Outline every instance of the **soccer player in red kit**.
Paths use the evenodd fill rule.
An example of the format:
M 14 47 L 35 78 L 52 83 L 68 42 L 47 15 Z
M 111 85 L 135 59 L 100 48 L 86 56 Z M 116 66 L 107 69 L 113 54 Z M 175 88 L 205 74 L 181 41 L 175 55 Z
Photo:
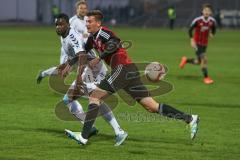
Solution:
M 212 13 L 212 6 L 209 4 L 204 4 L 202 10 L 202 16 L 195 18 L 192 22 L 189 31 L 189 35 L 191 39 L 191 45 L 196 51 L 197 59 L 192 58 L 182 57 L 181 62 L 179 66 L 180 68 L 184 68 L 185 64 L 189 63 L 191 64 L 200 65 L 204 76 L 203 82 L 206 84 L 212 84 L 214 81 L 209 77 L 208 73 L 206 52 L 208 44 L 208 40 L 209 36 L 212 37 L 216 32 L 216 23 L 215 18 L 211 17 Z M 193 29 L 194 31 L 194 36 L 193 33 Z
M 86 51 L 93 49 L 97 50 L 99 53 L 99 58 L 96 58 L 90 61 L 89 66 L 93 67 L 102 60 L 106 62 L 111 68 L 111 71 L 106 78 L 102 80 L 95 90 L 92 91 L 89 96 L 89 102 L 88 111 L 85 120 L 82 133 L 76 139 L 79 143 L 84 145 L 87 143 L 90 131 L 94 123 L 97 116 L 100 104 L 103 99 L 111 94 L 115 93 L 119 90 L 122 89 L 130 96 L 146 109 L 150 112 L 171 118 L 178 119 L 183 121 L 189 125 L 191 130 L 190 134 L 191 140 L 196 136 L 198 128 L 199 116 L 197 115 L 191 115 L 178 110 L 174 108 L 169 105 L 163 103 L 159 103 L 154 100 L 147 89 L 143 84 L 140 79 L 140 74 L 136 66 L 128 55 L 127 51 L 121 45 L 121 41 L 112 31 L 107 28 L 102 26 L 103 15 L 100 10 L 95 10 L 88 13 L 87 24 L 87 28 L 90 35 L 87 42 L 86 47 Z M 79 66 L 79 70 L 77 78 L 77 83 L 80 81 L 81 84 L 81 69 L 83 65 L 81 56 L 79 56 L 78 62 Z M 119 145 L 125 140 L 125 137 L 118 137 Z

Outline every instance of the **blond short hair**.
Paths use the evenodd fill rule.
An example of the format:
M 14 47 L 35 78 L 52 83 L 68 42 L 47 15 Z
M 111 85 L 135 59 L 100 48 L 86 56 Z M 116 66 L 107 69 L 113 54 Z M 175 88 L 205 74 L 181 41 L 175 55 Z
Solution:
M 76 9 L 79 5 L 86 5 L 87 7 L 87 3 L 86 0 L 80 0 L 76 2 L 75 5 Z

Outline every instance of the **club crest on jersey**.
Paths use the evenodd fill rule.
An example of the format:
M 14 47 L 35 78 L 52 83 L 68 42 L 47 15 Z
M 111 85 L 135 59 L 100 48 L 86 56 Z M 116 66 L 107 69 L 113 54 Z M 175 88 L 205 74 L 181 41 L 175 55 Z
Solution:
M 203 32 L 210 29 L 209 28 L 208 26 L 202 26 L 201 28 L 201 32 Z

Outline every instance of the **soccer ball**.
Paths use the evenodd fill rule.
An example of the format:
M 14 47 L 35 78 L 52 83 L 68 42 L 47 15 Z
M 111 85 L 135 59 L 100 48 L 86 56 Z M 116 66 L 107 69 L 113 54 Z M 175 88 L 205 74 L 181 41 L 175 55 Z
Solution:
M 163 79 L 166 74 L 166 70 L 164 66 L 165 65 L 163 65 L 158 62 L 152 62 L 146 66 L 145 71 L 145 75 L 147 79 L 153 82 L 156 82 Z

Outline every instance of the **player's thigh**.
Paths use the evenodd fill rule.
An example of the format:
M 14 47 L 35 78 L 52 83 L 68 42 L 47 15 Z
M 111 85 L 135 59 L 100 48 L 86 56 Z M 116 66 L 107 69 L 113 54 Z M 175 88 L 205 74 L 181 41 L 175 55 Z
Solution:
M 90 94 L 89 99 L 89 103 L 101 104 L 100 103 L 100 99 L 101 101 L 104 97 L 108 96 L 108 92 L 107 91 L 102 89 L 98 87 L 96 87 Z
M 130 95 L 134 100 L 138 102 L 142 99 L 146 97 L 150 97 L 151 96 L 150 93 L 146 87 L 141 81 L 140 78 L 135 78 L 137 79 L 132 79 L 124 89 L 124 91 L 129 95 L 125 95 L 128 96 Z
M 76 86 L 76 82 L 74 81 L 70 86 L 66 94 L 67 94 L 68 97 L 70 101 L 76 100 L 76 99 L 80 98 L 80 97 L 85 95 L 85 92 L 82 86 L 80 89 Z
M 205 62 L 206 52 L 207 47 L 206 46 L 198 45 L 197 44 L 197 48 L 196 55 L 198 59 L 198 63 L 201 64 L 203 64 Z
M 128 79 L 126 77 L 126 68 L 128 68 L 127 66 L 119 65 L 112 69 L 111 73 L 110 73 L 102 80 L 98 86 L 98 88 L 99 88 L 106 91 L 110 93 L 114 93 L 118 91 L 120 89 L 124 88 L 128 83 Z

